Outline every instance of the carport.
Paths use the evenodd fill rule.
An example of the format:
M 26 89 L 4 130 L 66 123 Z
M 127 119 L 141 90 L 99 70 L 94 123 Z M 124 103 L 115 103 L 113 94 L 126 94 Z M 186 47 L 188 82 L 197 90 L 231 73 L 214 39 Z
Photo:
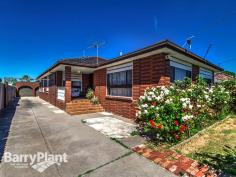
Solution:
M 39 86 L 39 82 L 17 82 L 16 85 L 17 91 L 17 95 L 21 97 L 31 97 L 38 96 Z
M 24 97 L 35 96 L 33 92 L 35 91 L 30 87 L 28 86 L 23 86 L 19 88 L 18 91 L 20 97 Z

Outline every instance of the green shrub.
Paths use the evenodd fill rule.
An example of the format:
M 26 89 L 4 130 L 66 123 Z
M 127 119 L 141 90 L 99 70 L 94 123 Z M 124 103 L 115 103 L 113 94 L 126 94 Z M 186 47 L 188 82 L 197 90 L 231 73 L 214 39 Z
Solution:
M 94 91 L 90 88 L 89 88 L 86 95 L 86 98 L 90 100 L 94 97 Z
M 92 104 L 98 104 L 99 102 L 98 98 L 94 96 L 90 101 Z
M 219 85 L 221 85 L 229 92 L 230 96 L 229 106 L 231 111 L 234 113 L 236 113 L 236 79 L 232 80 L 230 80 L 219 83 Z
M 89 99 L 92 104 L 98 104 L 99 102 L 98 96 L 97 98 L 94 94 L 94 91 L 90 88 L 89 88 L 86 95 L 86 98 Z
M 139 110 L 137 114 L 138 119 L 139 117 L 141 129 L 145 132 L 143 133 L 151 134 L 156 140 L 170 142 L 177 142 L 181 140 L 185 139 L 193 135 L 202 129 L 210 125 L 227 114 L 229 113 L 229 109 L 230 95 L 228 91 L 221 85 L 211 86 L 213 87 L 208 87 L 206 83 L 202 78 L 198 78 L 197 83 L 192 83 L 190 79 L 187 78 L 183 81 L 178 81 L 168 88 L 163 86 L 160 88 L 147 88 L 143 96 L 141 96 L 138 102 Z

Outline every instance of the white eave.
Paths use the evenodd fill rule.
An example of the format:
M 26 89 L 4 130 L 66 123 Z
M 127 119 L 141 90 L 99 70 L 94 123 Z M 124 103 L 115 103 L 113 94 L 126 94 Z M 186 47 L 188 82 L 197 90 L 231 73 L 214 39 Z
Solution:
M 65 66 L 70 66 L 71 68 L 72 73 L 81 73 L 88 74 L 93 73 L 94 69 L 94 68 L 85 67 L 81 66 L 76 66 L 63 64 L 59 64 L 59 65 L 53 68 L 49 71 L 44 74 L 38 78 L 39 80 L 48 76 L 53 73 L 57 71 L 65 71 Z
M 134 60 L 143 59 L 143 58 L 158 54 L 164 53 L 168 54 L 166 58 L 167 59 L 175 61 L 183 61 L 183 62 L 199 66 L 200 67 L 205 68 L 211 70 L 215 72 L 219 71 L 219 70 L 213 67 L 206 63 L 202 63 L 206 61 L 202 60 L 202 62 L 201 62 L 191 57 L 189 57 L 166 47 L 165 48 L 157 49 L 153 51 L 142 54 L 132 57 L 127 58 L 116 62 L 111 63 L 94 69 L 96 70 L 103 69 L 103 68 L 107 68 L 115 66 L 126 63 L 134 61 Z

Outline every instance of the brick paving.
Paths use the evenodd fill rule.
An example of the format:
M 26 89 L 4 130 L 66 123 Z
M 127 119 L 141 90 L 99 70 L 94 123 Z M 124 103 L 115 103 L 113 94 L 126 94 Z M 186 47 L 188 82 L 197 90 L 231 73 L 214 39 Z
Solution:
M 140 145 L 133 148 L 131 149 L 134 151 L 159 165 L 173 173 L 179 176 L 183 176 L 204 177 L 213 177 L 217 176 L 216 174 L 211 171 L 207 165 L 201 165 L 196 161 L 185 156 L 177 153 L 175 151 L 162 149 L 160 150 L 153 150 L 144 145 Z

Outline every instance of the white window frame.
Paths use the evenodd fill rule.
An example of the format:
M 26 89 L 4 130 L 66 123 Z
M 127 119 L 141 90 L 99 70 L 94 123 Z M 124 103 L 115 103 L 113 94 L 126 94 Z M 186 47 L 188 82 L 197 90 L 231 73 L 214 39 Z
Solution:
M 192 65 L 190 64 L 184 64 L 173 61 L 170 61 L 170 66 L 171 66 L 182 69 L 189 71 L 193 72 L 192 71 Z
M 199 72 L 199 76 L 206 79 L 211 79 L 213 82 L 213 71 L 205 69 L 206 68 L 200 68 Z
M 192 69 L 192 64 L 185 63 L 181 63 L 174 61 L 170 60 L 170 66 L 181 69 L 188 71 L 192 72 L 191 73 L 191 81 L 192 79 L 192 74 L 193 76 Z M 173 81 L 177 81 L 175 79 L 175 77 Z

